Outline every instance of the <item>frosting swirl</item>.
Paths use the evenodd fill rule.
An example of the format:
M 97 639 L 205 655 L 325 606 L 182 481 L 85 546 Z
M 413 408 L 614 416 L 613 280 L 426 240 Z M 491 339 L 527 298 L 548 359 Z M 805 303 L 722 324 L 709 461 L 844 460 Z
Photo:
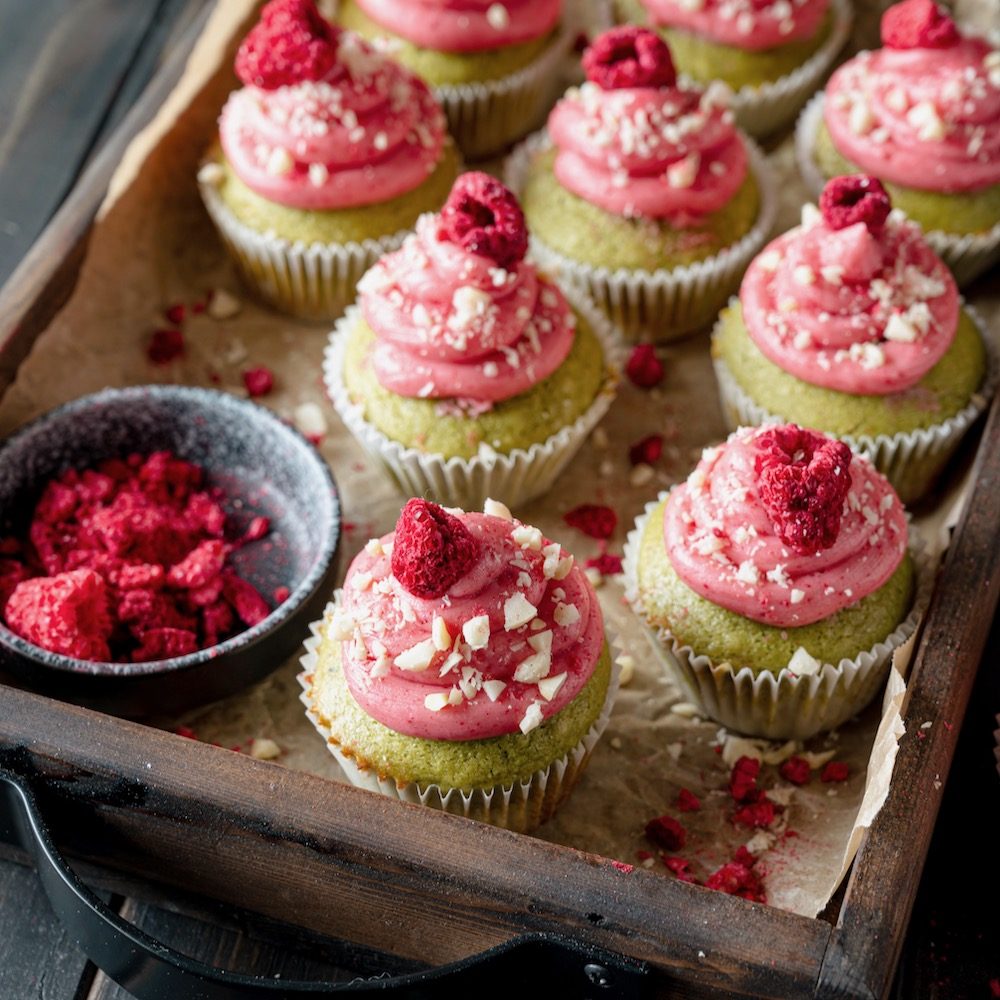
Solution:
M 831 227 L 811 205 L 803 211 L 804 224 L 778 237 L 750 264 L 741 286 L 740 297 L 746 331 L 763 354 L 785 371 L 811 384 L 858 395 L 883 395 L 903 391 L 918 383 L 946 352 L 954 339 L 959 319 L 958 291 L 951 273 L 925 241 L 919 228 L 894 211 L 885 226 L 870 231 L 862 221 L 838 230 Z
M 372 19 L 390 31 L 418 46 L 438 51 L 465 53 L 482 51 L 533 40 L 541 37 L 553 29 L 560 20 L 562 0 L 437 0 L 357 0 L 358 6 Z
M 740 428 L 723 445 L 708 449 L 687 481 L 671 491 L 664 515 L 664 541 L 669 558 L 680 579 L 699 595 L 731 611 L 764 624 L 782 628 L 803 626 L 829 617 L 878 589 L 892 576 L 907 550 L 907 528 L 903 507 L 888 481 L 860 455 L 850 460 L 851 483 L 847 492 L 834 542 L 828 547 L 803 555 L 782 541 L 759 492 L 757 439 L 770 428 Z
M 303 80 L 267 90 L 251 84 L 231 94 L 220 116 L 220 138 L 225 155 L 238 177 L 252 190 L 268 200 L 295 208 L 313 210 L 348 208 L 387 201 L 419 186 L 437 166 L 447 136 L 444 115 L 425 84 L 348 31 L 336 36 L 336 59 L 330 71 L 320 80 Z
M 978 38 L 962 38 L 947 47 L 897 49 L 886 47 L 874 52 L 863 52 L 839 68 L 827 83 L 824 118 L 834 144 L 842 155 L 868 172 L 890 182 L 913 188 L 944 192 L 970 191 L 1000 183 L 1000 53 Z
M 718 43 L 750 51 L 763 50 L 811 37 L 816 33 L 829 6 L 829 0 L 641 0 L 654 24 L 684 29 Z
M 590 679 L 604 645 L 603 623 L 597 598 L 585 576 L 560 546 L 545 539 L 540 531 L 509 518 L 507 510 L 496 504 L 502 515 L 452 512 L 479 543 L 475 561 L 441 598 L 427 599 L 413 596 L 392 573 L 393 532 L 369 543 L 353 562 L 345 580 L 342 602 L 327 634 L 340 642 L 344 675 L 352 695 L 367 713 L 395 731 L 417 737 L 447 740 L 473 740 L 529 731 L 573 701 Z
M 666 220 L 680 227 L 722 208 L 738 191 L 747 174 L 747 153 L 727 105 L 729 91 L 724 85 L 714 84 L 704 91 L 686 83 L 662 88 L 636 87 L 606 90 L 591 82 L 569 90 L 549 115 L 548 130 L 557 149 L 553 172 L 561 186 L 612 214 Z
M 575 336 L 576 318 L 559 289 L 526 260 L 513 261 L 505 269 L 488 256 L 468 251 L 442 235 L 437 216 L 429 214 L 418 220 L 416 231 L 399 250 L 380 259 L 359 283 L 359 307 L 377 339 L 369 358 L 379 382 L 392 393 L 413 398 L 456 398 L 491 404 L 521 394 L 553 373 L 568 356 Z

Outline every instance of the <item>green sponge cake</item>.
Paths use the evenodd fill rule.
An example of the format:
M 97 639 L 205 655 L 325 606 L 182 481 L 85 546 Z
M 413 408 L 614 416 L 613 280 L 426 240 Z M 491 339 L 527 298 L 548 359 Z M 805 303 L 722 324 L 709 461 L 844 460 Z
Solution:
M 516 520 L 504 505 L 490 500 L 484 513 L 468 513 L 414 498 L 405 504 L 392 533 L 369 541 L 348 568 L 343 589 L 318 630 L 302 679 L 311 718 L 352 781 L 386 794 L 449 808 L 459 801 L 466 815 L 523 830 L 545 820 L 575 785 L 607 720 L 616 687 L 599 602 L 584 572 L 559 545 L 544 538 L 539 530 Z M 510 811 L 511 796 L 521 807 Z

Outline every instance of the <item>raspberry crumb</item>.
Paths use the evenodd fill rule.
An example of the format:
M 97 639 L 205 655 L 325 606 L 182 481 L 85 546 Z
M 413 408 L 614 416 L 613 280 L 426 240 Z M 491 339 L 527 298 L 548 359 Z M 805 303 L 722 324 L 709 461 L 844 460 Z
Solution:
M 635 26 L 624 26 L 611 29 L 598 36 L 584 53 L 581 63 L 588 80 L 605 90 L 645 87 L 654 88 L 672 87 L 676 82 L 676 73 L 670 51 L 665 41 L 653 31 Z
M 164 317 L 171 326 L 178 327 L 184 323 L 185 317 L 185 306 L 179 303 L 167 307 L 164 311 Z
M 278 586 L 273 593 L 273 598 L 275 606 L 279 606 L 287 600 L 290 595 L 290 589 L 286 586 Z
M 849 767 L 845 762 L 830 761 L 823 768 L 820 775 L 821 781 L 826 783 L 847 781 L 849 775 Z
M 177 329 L 157 329 L 153 333 L 146 352 L 149 360 L 154 364 L 161 365 L 166 364 L 184 354 L 185 344 L 183 333 Z
M 774 821 L 777 809 L 774 803 L 767 799 L 766 793 L 760 793 L 760 797 L 755 801 L 742 806 L 733 813 L 733 820 L 736 824 L 756 828 L 769 828 Z
M 686 813 L 701 810 L 701 803 L 698 797 L 688 789 L 682 787 L 678 794 L 676 803 L 679 811 Z
M 810 780 L 811 772 L 808 762 L 804 758 L 797 756 L 792 756 L 780 766 L 779 772 L 783 778 L 793 784 L 799 786 L 807 784 Z
M 652 434 L 642 439 L 629 448 L 629 458 L 631 465 L 635 466 L 641 463 L 653 465 L 661 458 L 663 447 L 663 436 L 659 434 Z
M 676 851 L 684 848 L 686 840 L 686 829 L 676 820 L 668 815 L 652 818 L 645 826 L 645 835 L 651 842 L 668 851 Z
M 480 550 L 479 543 L 460 520 L 437 504 L 415 497 L 405 504 L 396 525 L 391 561 L 393 575 L 409 593 L 424 599 L 441 597 L 456 582 L 464 576 L 478 559 Z
M 269 518 L 265 516 L 257 516 L 251 520 L 241 540 L 244 543 L 248 543 L 262 539 L 270 532 L 271 523 Z
M 697 880 L 690 870 L 690 862 L 685 859 L 677 857 L 670 857 L 663 855 L 662 860 L 666 867 L 676 876 L 678 880 L 689 883 L 697 884 Z
M 647 389 L 657 386 L 662 380 L 664 373 L 664 366 L 656 355 L 655 348 L 652 344 L 644 343 L 633 348 L 627 361 L 625 370 L 628 377 L 637 387 Z
M 617 870 L 626 874 L 632 873 L 635 869 L 635 867 L 628 863 L 617 860 L 611 860 L 611 865 Z
M 851 175 L 832 178 L 824 187 L 819 200 L 819 208 L 827 225 L 834 230 L 840 230 L 862 222 L 875 235 L 883 228 L 892 208 L 888 193 L 877 178 L 866 175 Z
M 498 180 L 482 172 L 467 172 L 457 178 L 439 216 L 438 238 L 455 244 L 468 251 L 491 259 L 500 267 L 511 270 L 525 257 L 528 246 L 528 233 L 523 213 L 515 195 Z
M 603 576 L 610 576 L 619 574 L 623 572 L 622 561 L 622 557 L 609 553 L 603 553 L 600 555 L 586 560 L 584 564 L 584 569 L 595 569 Z
M 760 761 L 750 757 L 744 756 L 738 759 L 732 769 L 729 784 L 730 795 L 737 803 L 751 803 L 756 801 L 761 794 L 757 786 L 757 780 L 760 770 Z
M 195 731 L 188 726 L 180 725 L 174 731 L 176 735 L 186 738 L 196 740 L 198 739 Z
M 944 48 L 956 44 L 960 37 L 955 23 L 947 13 L 931 0 L 906 0 L 891 7 L 883 14 L 881 22 L 881 37 L 884 46 L 895 49 L 932 48 Z
M 275 381 L 273 373 L 269 368 L 263 366 L 243 371 L 242 378 L 247 391 L 251 398 L 256 398 L 266 396 L 273 390 Z
M 617 525 L 617 515 L 611 508 L 603 505 L 584 504 L 578 506 L 567 512 L 564 516 L 564 521 L 571 527 L 575 528 L 590 537 L 601 540 L 605 540 L 611 537 Z
M 752 856 L 746 855 L 751 861 L 749 865 L 740 861 L 732 861 L 722 866 L 709 877 L 704 884 L 707 888 L 761 903 L 766 903 L 766 894 L 760 877 L 753 871 Z

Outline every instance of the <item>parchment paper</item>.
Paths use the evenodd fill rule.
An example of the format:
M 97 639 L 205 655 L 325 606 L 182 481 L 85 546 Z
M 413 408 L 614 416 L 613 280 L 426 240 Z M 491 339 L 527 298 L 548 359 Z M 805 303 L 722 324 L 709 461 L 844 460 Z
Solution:
M 276 371 L 277 387 L 265 403 L 293 421 L 303 404 L 315 404 L 329 426 L 321 447 L 341 488 L 346 525 L 340 572 L 369 536 L 391 529 L 403 499 L 347 435 L 323 395 L 319 364 L 328 328 L 291 321 L 256 306 L 240 288 L 198 200 L 194 179 L 200 155 L 212 136 L 219 107 L 236 82 L 230 70 L 233 51 L 254 5 L 250 0 L 221 0 L 174 94 L 124 158 L 93 234 L 77 291 L 36 345 L 0 406 L 0 435 L 65 400 L 111 385 L 164 381 L 217 386 L 243 395 L 242 371 L 264 364 Z M 743 752 L 768 753 L 775 748 L 730 740 L 715 724 L 676 713 L 682 696 L 660 667 L 630 611 L 623 606 L 621 584 L 610 579 L 599 590 L 609 631 L 635 663 L 634 676 L 620 694 L 610 725 L 579 788 L 539 837 L 631 863 L 648 847 L 642 832 L 648 818 L 670 812 L 682 786 L 701 796 L 703 810 L 680 817 L 689 829 L 688 856 L 703 877 L 750 837 L 729 824 L 726 786 L 730 763 Z M 564 525 L 560 515 L 581 502 L 608 502 L 621 519 L 609 551 L 618 552 L 636 514 L 658 490 L 684 478 L 705 446 L 725 436 L 704 336 L 663 349 L 667 372 L 662 388 L 643 393 L 626 384 L 608 417 L 546 498 L 515 512 L 585 560 L 598 546 Z M 797 836 L 779 837 L 761 861 L 770 903 L 809 917 L 820 912 L 835 891 L 867 827 L 883 803 L 904 725 L 899 713 L 906 694 L 902 674 L 894 674 L 884 701 L 832 736 L 816 738 L 806 749 L 850 763 L 851 778 L 841 785 L 812 783 L 794 791 L 768 766 L 763 784 L 782 786 L 772 797 L 788 804 L 777 831 L 793 830 Z M 254 689 L 180 719 L 159 720 L 165 728 L 188 725 L 204 740 L 246 749 L 252 739 L 275 741 L 283 765 L 343 781 L 337 766 L 302 712 L 294 658 Z M 193 302 L 220 288 L 243 300 L 240 314 L 224 319 L 196 315 L 185 322 L 186 355 L 164 368 L 148 363 L 144 350 L 167 305 Z M 932 550 L 940 553 L 964 495 L 964 480 L 954 477 L 949 495 L 916 522 Z M 797 180 L 788 138 L 773 151 L 772 160 L 782 179 L 783 205 L 778 232 L 796 223 L 805 192 Z M 655 431 L 666 435 L 665 454 L 651 481 L 630 483 L 628 445 Z M 995 318 L 998 294 L 976 294 L 981 311 Z M 857 38 L 873 38 L 871 12 L 862 16 Z

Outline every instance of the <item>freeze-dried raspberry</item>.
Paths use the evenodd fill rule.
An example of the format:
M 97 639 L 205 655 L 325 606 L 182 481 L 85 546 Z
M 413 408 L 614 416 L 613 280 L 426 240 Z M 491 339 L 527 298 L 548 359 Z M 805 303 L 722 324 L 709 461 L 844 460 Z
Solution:
M 186 600 L 193 608 L 200 608 L 210 606 L 218 602 L 223 592 L 224 582 L 220 574 L 201 586 L 186 591 Z
M 892 205 L 888 194 L 879 179 L 866 175 L 849 175 L 832 178 L 823 189 L 819 201 L 819 207 L 826 223 L 831 229 L 840 230 L 862 222 L 872 234 L 876 234 L 882 229 L 891 211 Z
M 192 550 L 178 563 L 170 568 L 167 580 L 173 587 L 192 590 L 203 587 L 220 575 L 227 553 L 227 547 L 221 540 L 213 539 L 202 543 Z
M 682 812 L 700 811 L 701 807 L 701 803 L 698 797 L 687 788 L 681 788 L 677 797 L 677 808 Z
M 206 646 L 212 646 L 217 644 L 225 638 L 233 631 L 235 624 L 235 617 L 232 609 L 229 604 L 224 601 L 219 601 L 203 609 L 202 616 L 203 633 Z
M 642 439 L 630 447 L 629 452 L 630 463 L 634 466 L 643 463 L 651 465 L 658 461 L 662 455 L 663 443 L 663 436 L 659 434 L 652 434 Z
M 106 585 L 101 576 L 89 569 L 80 569 L 50 577 L 38 577 L 20 582 L 7 601 L 5 612 L 6 621 L 11 630 L 25 639 L 50 651 L 79 659 L 105 661 L 110 659 L 108 641 L 113 627 L 109 611 Z
M 151 629 L 142 634 L 140 645 L 132 653 L 132 662 L 144 662 L 188 655 L 198 650 L 197 637 L 194 632 L 182 629 L 164 627 Z
M 184 612 L 165 594 L 149 589 L 135 589 L 120 594 L 115 607 L 115 613 L 118 621 L 126 625 L 133 636 L 140 637 L 149 630 L 166 627 L 185 630 L 194 630 L 197 626 L 197 619 L 195 615 Z
M 226 515 L 220 505 L 204 492 L 198 492 L 191 495 L 187 502 L 183 514 L 183 519 L 192 531 L 205 533 L 214 537 L 221 537 L 225 531 Z
M 77 494 L 75 490 L 55 479 L 46 486 L 35 508 L 35 518 L 47 524 L 55 524 L 69 519 L 75 511 L 77 506 Z
M 126 591 L 138 589 L 147 589 L 158 590 L 164 585 L 166 574 L 164 567 L 158 564 L 140 563 L 138 564 L 120 564 L 110 573 L 110 582 L 121 590 Z
M 274 374 L 269 368 L 262 366 L 243 372 L 242 379 L 250 397 L 255 398 L 265 396 L 271 392 L 274 386 Z
M 766 903 L 766 895 L 763 884 L 759 876 L 753 871 L 751 867 L 738 861 L 732 861 L 722 866 L 708 878 L 704 884 L 707 888 L 761 903 Z
M 729 790 L 732 797 L 737 803 L 748 803 L 756 801 L 760 795 L 757 785 L 757 780 L 760 770 L 760 761 L 751 757 L 743 756 L 738 759 L 732 768 L 729 785 Z
M 664 40 L 652 30 L 631 26 L 624 26 L 611 29 L 598 36 L 583 55 L 582 65 L 588 79 L 605 90 L 646 87 L 653 88 L 672 87 L 676 82 L 676 73 L 670 51 Z
M 845 499 L 851 486 L 850 466 L 852 453 L 846 444 L 827 438 L 821 434 L 790 424 L 768 428 L 756 437 L 755 469 L 759 497 L 772 522 L 778 536 L 788 546 L 800 554 L 812 554 L 833 545 L 839 532 Z
M 769 828 L 774 821 L 776 812 L 776 805 L 767 798 L 766 793 L 761 792 L 756 801 L 750 802 L 742 806 L 734 812 L 733 819 L 735 823 L 753 828 Z
M 20 583 L 29 578 L 30 572 L 24 564 L 14 559 L 6 558 L 0 558 L 0 612 L 2 612 L 9 597 Z
M 956 44 L 960 37 L 955 22 L 933 0 L 906 0 L 891 7 L 883 14 L 881 22 L 881 37 L 884 46 L 895 49 L 931 48 L 944 48 Z
M 265 516 L 257 516 L 252 519 L 242 537 L 241 542 L 248 543 L 262 539 L 270 532 L 270 519 Z
M 564 516 L 564 520 L 569 526 L 577 529 L 590 537 L 603 540 L 611 537 L 617 525 L 617 515 L 611 508 L 603 505 L 584 504 L 578 506 L 567 512 Z
M 600 555 L 586 560 L 584 564 L 585 568 L 591 569 L 595 569 L 603 576 L 610 576 L 619 574 L 623 572 L 622 557 L 609 553 L 603 553 Z
M 639 388 L 653 388 L 661 382 L 664 372 L 664 366 L 657 356 L 653 344 L 644 343 L 634 347 L 626 363 L 626 373 L 630 380 Z
M 280 605 L 286 601 L 289 597 L 291 592 L 287 586 L 278 586 L 273 593 L 273 599 L 276 606 Z
M 667 868 L 681 881 L 689 883 L 695 883 L 698 881 L 690 870 L 690 862 L 685 859 L 677 857 L 670 857 L 663 855 L 661 859 Z
M 171 326 L 178 327 L 184 323 L 186 310 L 184 304 L 180 303 L 176 303 L 167 307 L 164 311 L 164 316 Z
M 809 782 L 811 774 L 811 770 L 808 763 L 804 758 L 797 756 L 792 756 L 780 766 L 779 772 L 783 778 L 793 784 L 801 786 Z
M 450 587 L 467 573 L 478 559 L 480 547 L 478 542 L 461 521 L 438 505 L 415 497 L 405 504 L 396 525 L 391 561 L 393 575 L 409 593 L 421 598 L 432 599 L 444 595 Z
M 847 780 L 849 776 L 849 767 L 845 762 L 829 761 L 822 770 L 820 777 L 822 782 L 842 782 Z
M 233 573 L 224 573 L 223 592 L 226 599 L 232 606 L 240 620 L 251 627 L 263 620 L 270 614 L 270 609 L 267 603 L 254 586 Z
M 153 363 L 160 365 L 168 363 L 184 353 L 185 347 L 185 341 L 182 331 L 175 329 L 157 329 L 153 333 L 146 351 L 148 359 Z
M 652 818 L 645 826 L 645 836 L 656 845 L 669 851 L 676 851 L 684 848 L 686 840 L 686 830 L 677 820 L 667 815 Z
M 467 172 L 458 177 L 439 216 L 438 238 L 453 243 L 472 253 L 490 258 L 500 267 L 509 269 L 524 258 L 528 245 L 528 234 L 523 212 L 514 194 L 498 180 L 482 172 Z
M 261 11 L 259 21 L 244 39 L 236 56 L 235 73 L 244 84 L 269 90 L 306 81 L 319 81 L 328 76 L 337 64 L 339 31 L 318 12 L 313 0 L 271 0 Z

